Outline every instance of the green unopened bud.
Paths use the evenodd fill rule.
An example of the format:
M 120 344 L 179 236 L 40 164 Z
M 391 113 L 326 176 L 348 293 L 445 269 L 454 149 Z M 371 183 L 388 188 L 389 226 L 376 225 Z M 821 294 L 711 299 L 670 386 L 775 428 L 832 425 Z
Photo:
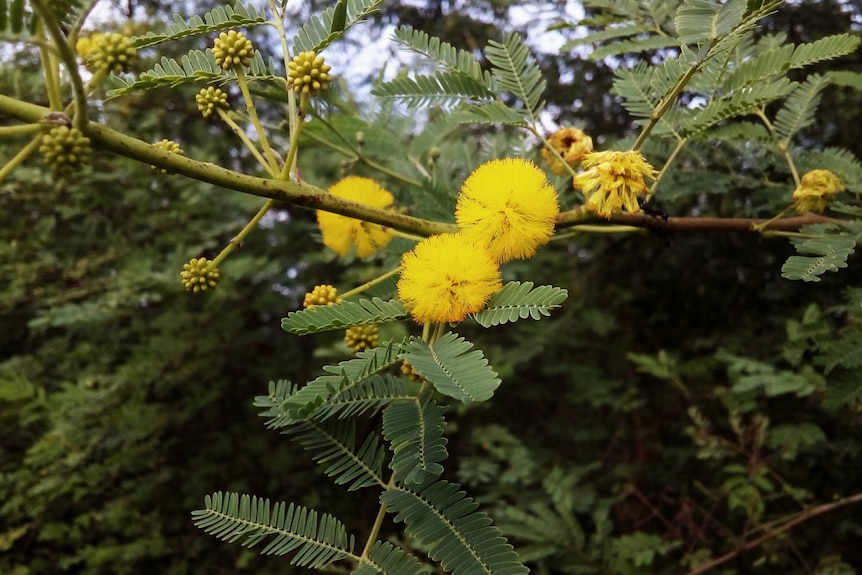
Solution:
M 157 148 L 174 154 L 184 155 L 184 150 L 177 143 L 166 139 L 164 139 L 159 142 L 152 144 Z M 154 165 L 150 165 L 151 169 L 158 171 L 161 174 L 170 174 L 174 172 L 165 169 Z
M 136 49 L 132 46 L 130 38 L 118 33 L 94 35 L 90 49 L 86 57 L 88 67 L 94 71 L 101 70 L 118 73 L 126 71 L 131 61 L 136 56 Z
M 89 138 L 85 137 L 78 129 L 65 126 L 57 126 L 44 135 L 39 150 L 45 162 L 56 174 L 79 169 L 90 162 L 92 153 Z
M 226 70 L 231 70 L 240 66 L 245 67 L 249 67 L 252 59 L 254 50 L 252 42 L 241 32 L 232 30 L 220 34 L 214 43 L 213 53 L 216 64 Z
M 227 94 L 220 89 L 211 86 L 200 90 L 200 91 L 195 97 L 198 110 L 201 112 L 204 118 L 210 117 L 217 108 L 228 109 L 229 105 L 227 99 Z
M 212 265 L 212 261 L 202 257 L 199 258 L 193 258 L 186 264 L 184 264 L 183 269 L 180 273 L 182 283 L 186 290 L 195 293 L 203 292 L 215 288 L 220 277 L 219 269 Z
M 323 56 L 317 56 L 313 50 L 297 54 L 288 65 L 288 82 L 296 93 L 307 93 L 311 96 L 316 96 L 320 91 L 328 89 L 332 78 L 329 72 L 332 66 L 325 64 Z

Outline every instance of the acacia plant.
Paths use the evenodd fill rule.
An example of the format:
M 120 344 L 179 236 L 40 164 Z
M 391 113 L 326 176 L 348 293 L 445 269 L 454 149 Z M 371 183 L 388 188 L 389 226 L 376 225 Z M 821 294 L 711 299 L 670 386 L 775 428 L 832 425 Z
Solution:
M 305 296 L 305 308 L 283 317 L 282 328 L 295 336 L 342 329 L 355 358 L 323 367 L 324 375 L 301 385 L 280 378 L 255 402 L 267 424 L 302 445 L 338 486 L 379 491 L 379 511 L 364 534 L 350 533 L 339 518 L 291 503 L 274 503 L 255 495 L 216 492 L 205 497 L 205 508 L 192 512 L 195 524 L 221 540 L 261 546 L 264 554 L 290 555 L 290 563 L 319 570 L 336 564 L 357 574 L 424 572 L 430 562 L 455 575 L 525 573 L 528 569 L 499 530 L 458 485 L 442 478 L 448 454 L 444 429 L 447 410 L 489 400 L 502 381 L 481 352 L 455 330 L 465 321 L 487 328 L 547 316 L 567 299 L 567 290 L 512 277 L 508 262 L 531 259 L 542 246 L 588 234 L 670 233 L 727 230 L 789 239 L 798 251 L 781 268 L 786 280 L 819 281 L 821 275 L 844 267 L 862 233 L 862 207 L 839 193 L 862 191 L 862 165 L 845 149 L 820 149 L 796 135 L 814 125 L 821 94 L 832 85 L 862 88 L 862 76 L 853 72 L 803 75 L 805 67 L 855 52 L 860 39 L 845 33 L 794 46 L 778 35 L 757 35 L 757 23 L 781 7 L 777 0 L 635 2 L 590 1 L 596 15 L 588 22 L 559 22 L 560 29 L 589 23 L 591 31 L 575 43 L 599 45 L 595 54 L 618 59 L 614 91 L 638 126 L 638 137 L 602 151 L 593 150 L 594 135 L 566 125 L 548 134 L 542 127 L 545 81 L 522 36 L 511 32 L 483 48 L 487 69 L 471 54 L 405 25 L 395 31 L 395 42 L 424 58 L 413 71 L 376 84 L 372 92 L 384 111 L 396 103 L 418 113 L 432 105 L 439 113 L 423 119 L 402 145 L 389 142 L 384 160 L 366 152 L 368 135 L 326 104 L 326 92 L 345 72 L 325 63 L 326 50 L 379 9 L 383 0 L 340 0 L 288 34 L 285 1 L 234 4 L 189 17 L 177 15 L 169 27 L 130 38 L 108 30 L 85 31 L 93 2 L 13 1 L 0 3 L 0 30 L 38 51 L 44 73 L 46 107 L 0 94 L 1 137 L 24 139 L 19 153 L 0 168 L 0 179 L 37 154 L 60 184 L 101 152 L 119 154 L 153 167 L 153 177 L 187 177 L 265 199 L 259 210 L 214 259 L 191 253 L 178 276 L 190 297 L 203 297 L 231 278 L 229 256 L 272 208 L 283 203 L 316 210 L 323 244 L 352 266 L 378 260 L 389 266 L 375 278 L 343 293 L 322 282 Z M 680 160 L 684 148 L 708 143 L 735 147 L 752 162 L 768 153 L 785 168 L 760 180 L 765 195 L 782 194 L 784 206 L 767 217 L 671 217 L 649 204 L 662 196 L 662 183 L 693 168 Z M 204 121 L 213 121 L 260 165 L 253 174 L 189 157 L 168 133 L 159 143 L 146 142 L 97 122 L 96 102 L 110 106 L 141 91 L 199 85 L 195 99 Z M 326 190 L 301 178 L 302 148 L 308 141 L 325 146 L 376 178 L 351 173 Z M 508 133 L 507 149 L 472 151 L 446 143 L 448 134 L 481 125 Z M 172 42 L 194 36 L 211 37 L 211 48 L 170 57 Z M 382 340 L 377 326 L 400 321 L 417 334 Z M 397 546 L 380 535 L 388 515 L 405 527 Z M 155 53 L 158 62 L 139 75 L 128 72 L 138 55 Z M 274 30 L 280 60 L 264 59 L 257 47 L 273 39 L 265 31 Z M 630 55 L 653 49 L 660 61 L 651 65 Z M 545 169 L 528 158 L 536 145 Z

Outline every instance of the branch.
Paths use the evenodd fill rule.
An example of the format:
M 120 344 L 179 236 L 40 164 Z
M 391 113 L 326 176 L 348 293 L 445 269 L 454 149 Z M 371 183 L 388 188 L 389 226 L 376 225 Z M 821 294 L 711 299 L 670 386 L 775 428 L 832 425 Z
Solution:
M 732 559 L 744 551 L 751 549 L 791 529 L 795 526 L 811 518 L 828 512 L 841 507 L 862 501 L 862 492 L 835 502 L 818 506 L 802 512 L 796 517 L 762 536 L 750 541 L 723 555 L 690 571 L 685 575 L 699 575 Z
M 330 212 L 378 224 L 422 236 L 459 231 L 455 224 L 424 219 L 375 208 L 337 197 L 318 187 L 305 183 L 267 179 L 238 173 L 211 163 L 198 161 L 181 155 L 163 151 L 150 144 L 93 122 L 88 122 L 82 131 L 94 145 L 123 156 L 178 173 L 193 179 L 213 184 L 221 187 L 302 207 Z M 765 219 L 743 218 L 678 217 L 665 218 L 644 214 L 624 214 L 605 220 L 584 212 L 583 206 L 560 214 L 557 219 L 556 228 L 561 229 L 582 225 L 625 225 L 663 233 L 681 233 L 721 231 L 760 233 L 764 230 L 754 231 L 751 226 L 769 221 Z M 37 123 L 52 112 L 47 108 L 0 95 L 0 112 L 26 123 Z M 802 216 L 779 219 L 766 226 L 765 230 L 794 231 L 807 224 L 838 221 L 822 216 L 809 214 Z
M 207 162 L 203 162 L 159 149 L 151 144 L 90 121 L 81 129 L 93 145 L 132 159 L 172 171 L 194 179 L 237 191 L 303 207 L 322 210 L 426 236 L 436 234 L 457 231 L 457 227 L 453 224 L 422 219 L 372 207 L 337 197 L 318 187 L 305 183 L 272 180 L 238 173 Z M 20 101 L 0 94 L 0 112 L 25 122 L 38 122 L 52 112 L 48 108 Z

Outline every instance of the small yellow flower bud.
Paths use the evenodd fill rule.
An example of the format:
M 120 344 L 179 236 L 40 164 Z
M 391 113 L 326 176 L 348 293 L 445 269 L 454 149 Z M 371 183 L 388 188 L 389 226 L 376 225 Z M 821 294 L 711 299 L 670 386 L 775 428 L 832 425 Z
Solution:
M 216 64 L 226 70 L 234 69 L 240 66 L 245 67 L 249 67 L 252 59 L 254 50 L 252 42 L 241 32 L 230 30 L 228 33 L 222 32 L 214 42 L 213 54 L 215 59 Z
M 296 93 L 307 93 L 311 96 L 315 96 L 322 90 L 327 90 L 332 79 L 329 73 L 331 66 L 324 63 L 324 56 L 318 56 L 312 51 L 298 53 L 288 65 L 288 82 Z
M 336 288 L 331 285 L 318 285 L 310 292 L 306 294 L 303 303 L 303 307 L 307 309 L 312 309 L 317 305 L 321 305 L 330 306 L 341 301 L 337 294 Z
M 152 144 L 157 148 L 174 154 L 184 155 L 184 150 L 176 143 L 170 140 L 164 139 L 159 142 Z M 151 169 L 158 171 L 161 175 L 174 173 L 167 170 L 151 164 Z
M 211 86 L 200 90 L 195 98 L 198 109 L 204 118 L 210 117 L 217 108 L 226 109 L 230 107 L 227 101 L 227 94 L 220 89 Z
M 219 269 L 212 265 L 212 261 L 202 257 L 199 258 L 192 258 L 188 263 L 184 264 L 183 269 L 180 273 L 182 283 L 186 290 L 195 293 L 199 293 L 215 288 L 220 277 Z
M 379 332 L 378 327 L 373 323 L 368 325 L 356 326 L 348 328 L 344 339 L 348 346 L 354 353 L 376 347 L 379 341 Z
M 79 169 L 91 161 L 91 153 L 90 140 L 77 129 L 62 125 L 54 128 L 42 137 L 42 142 L 39 150 L 45 163 L 57 174 Z

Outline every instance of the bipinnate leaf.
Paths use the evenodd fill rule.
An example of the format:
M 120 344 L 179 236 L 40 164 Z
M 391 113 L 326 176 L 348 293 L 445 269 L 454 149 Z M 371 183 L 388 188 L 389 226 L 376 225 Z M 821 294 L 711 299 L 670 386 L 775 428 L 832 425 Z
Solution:
M 715 1 L 701 0 L 686 0 L 678 9 L 674 22 L 680 41 L 687 44 L 697 44 L 714 40 L 727 35 L 741 23 L 746 12 L 747 5 L 745 0 L 729 0 L 723 3 Z
M 473 315 L 474 319 L 485 327 L 489 327 L 528 318 L 537 320 L 544 316 L 549 316 L 551 309 L 558 308 L 568 296 L 567 290 L 551 286 L 539 286 L 534 288 L 533 282 L 523 282 L 513 281 L 508 283 L 490 299 L 485 309 Z
M 407 312 L 401 303 L 396 300 L 390 300 L 386 302 L 378 298 L 369 299 L 362 299 L 357 302 L 346 301 L 336 304 L 291 312 L 281 322 L 282 329 L 291 333 L 302 335 L 324 331 L 362 325 L 384 323 L 407 317 Z
M 824 367 L 824 373 L 828 375 L 833 370 L 837 367 L 851 370 L 862 366 L 862 330 L 856 329 L 844 334 L 836 340 L 824 344 L 822 353 L 816 357 L 815 363 Z
M 376 541 L 372 547 L 368 557 L 362 564 L 352 571 L 350 575 L 425 575 L 431 571 L 430 567 L 423 565 L 418 559 L 387 542 Z
M 137 80 L 129 80 L 113 74 L 110 81 L 117 87 L 106 92 L 109 99 L 162 87 L 174 87 L 191 83 L 223 84 L 236 80 L 235 74 L 227 72 L 217 65 L 211 49 L 205 51 L 193 50 L 182 57 L 180 63 L 171 58 L 164 57 L 151 69 L 141 74 Z M 268 82 L 281 86 L 284 80 L 273 73 L 271 65 L 264 62 L 260 53 L 256 51 L 245 78 L 251 82 Z
M 473 344 L 449 331 L 431 345 L 417 338 L 412 338 L 403 347 L 400 356 L 412 366 L 418 374 L 432 384 L 438 392 L 461 401 L 466 404 L 489 399 L 501 382 L 497 375 L 489 365 L 482 352 L 478 350 L 471 351 Z
M 862 235 L 859 231 L 854 232 L 838 230 L 835 226 L 825 228 L 809 226 L 806 228 L 819 230 L 823 235 L 811 238 L 794 240 L 793 242 L 799 254 L 813 254 L 807 255 L 790 256 L 782 267 L 782 277 L 793 280 L 800 280 L 818 282 L 822 274 L 828 271 L 836 271 L 847 267 L 847 258 L 855 252 L 855 247 Z
M 163 33 L 149 32 L 145 35 L 132 38 L 132 45 L 139 49 L 160 43 L 202 34 L 217 32 L 228 29 L 257 26 L 268 23 L 265 15 L 252 5 L 247 6 L 238 0 L 233 6 L 219 6 L 207 12 L 203 16 L 193 15 L 187 20 L 178 14 L 174 14 L 173 21 Z
M 783 146 L 788 146 L 791 139 L 799 130 L 813 123 L 816 110 L 820 102 L 822 90 L 829 84 L 828 77 L 817 74 L 812 74 L 798 87 L 791 93 L 782 107 L 776 114 L 774 125 L 776 135 L 781 138 Z
M 540 69 L 533 59 L 528 47 L 520 35 L 514 32 L 510 32 L 504 38 L 502 42 L 489 41 L 486 51 L 486 56 L 493 68 L 493 74 L 501 88 L 509 92 L 523 102 L 528 113 L 533 121 L 537 118 L 542 106 L 541 98 L 547 84 L 543 77 Z
M 386 453 L 386 446 L 379 443 L 377 432 L 371 432 L 360 447 L 356 450 L 356 430 L 355 419 L 320 423 L 313 421 L 306 421 L 287 428 L 282 433 L 295 439 L 307 450 L 312 452 L 312 458 L 318 463 L 326 466 L 323 473 L 332 478 L 337 485 L 348 485 L 348 491 L 352 491 L 365 487 L 377 485 L 383 487 L 386 483 L 381 474 L 383 463 Z
M 296 52 L 310 51 L 319 52 L 343 35 L 350 28 L 363 21 L 369 16 L 378 11 L 384 0 L 346 0 L 346 2 L 341 1 L 325 9 L 318 15 L 313 15 L 308 22 L 302 25 L 294 38 L 294 47 Z
M 354 539 L 349 537 L 343 524 L 329 514 L 318 515 L 315 510 L 280 502 L 271 508 L 269 500 L 243 494 L 216 492 L 205 498 L 205 509 L 193 511 L 192 516 L 196 526 L 221 540 L 229 542 L 240 541 L 243 546 L 252 547 L 271 537 L 270 541 L 260 552 L 265 555 L 285 555 L 294 551 L 289 563 L 313 569 L 320 569 L 336 561 L 352 555 Z
M 383 431 L 385 439 L 389 442 L 393 457 L 389 465 L 394 473 L 394 480 L 402 484 L 421 484 L 439 477 L 443 469 L 439 462 L 444 461 L 448 455 L 446 448 L 447 441 L 443 436 L 443 431 L 445 407 L 437 405 L 433 400 L 421 402 L 417 399 L 412 401 L 398 401 L 389 404 L 383 413 Z
M 461 73 L 479 82 L 489 90 L 493 90 L 494 81 L 489 72 L 482 70 L 481 66 L 472 53 L 468 51 L 457 49 L 450 44 L 435 37 L 430 36 L 423 31 L 414 29 L 410 26 L 403 25 L 394 32 L 395 40 L 404 47 L 425 57 L 448 70 Z
M 396 522 L 404 522 L 407 535 L 425 549 L 432 560 L 438 561 L 444 571 L 453 575 L 526 575 L 529 571 L 518 559 L 517 555 L 485 513 L 476 511 L 478 505 L 461 490 L 459 485 L 440 480 L 415 487 L 396 487 L 381 494 L 381 503 L 394 513 Z
M 381 98 L 396 98 L 409 107 L 426 107 L 432 103 L 445 106 L 460 102 L 493 101 L 495 94 L 482 83 L 467 75 L 456 72 L 440 72 L 433 75 L 416 75 L 412 77 L 403 76 L 397 77 L 391 81 L 383 83 L 372 89 L 372 94 Z
M 379 374 L 402 360 L 397 356 L 401 346 L 388 341 L 380 347 L 359 352 L 356 358 L 340 362 L 337 366 L 324 366 L 325 375 L 320 376 L 300 389 L 288 395 L 274 396 L 271 383 L 269 397 L 258 397 L 254 405 L 267 409 L 260 415 L 268 418 L 267 427 L 281 428 L 313 417 L 321 421 L 334 416 L 347 417 L 375 411 L 396 399 L 410 398 L 399 379 L 387 374 Z

